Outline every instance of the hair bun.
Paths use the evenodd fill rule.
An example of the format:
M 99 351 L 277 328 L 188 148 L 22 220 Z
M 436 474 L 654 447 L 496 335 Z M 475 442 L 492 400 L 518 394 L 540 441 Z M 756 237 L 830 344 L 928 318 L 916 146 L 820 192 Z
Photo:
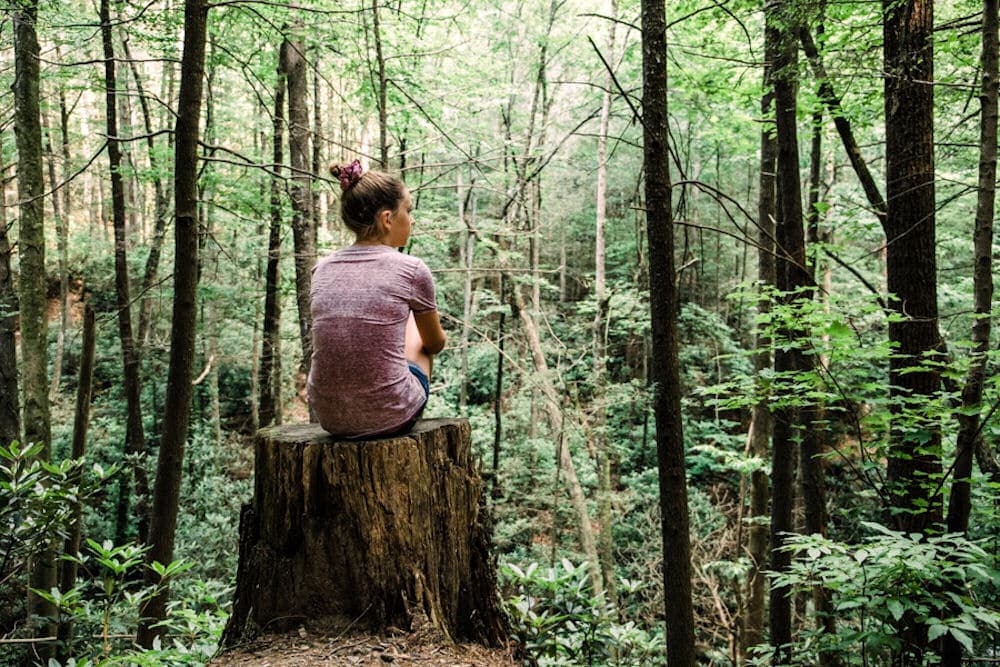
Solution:
M 333 165 L 330 169 L 331 174 L 335 177 L 339 179 L 342 191 L 346 191 L 361 179 L 363 172 L 360 160 L 356 159 L 346 166 L 338 165 Z

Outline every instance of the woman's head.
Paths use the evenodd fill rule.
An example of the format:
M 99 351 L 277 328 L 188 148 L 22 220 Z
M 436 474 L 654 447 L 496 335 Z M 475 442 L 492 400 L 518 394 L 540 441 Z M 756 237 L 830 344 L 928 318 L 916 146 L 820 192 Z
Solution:
M 341 202 L 341 216 L 344 223 L 357 237 L 359 241 L 373 241 L 381 239 L 385 233 L 385 225 L 395 221 L 399 214 L 405 214 L 409 224 L 409 193 L 404 183 L 398 179 L 381 172 L 375 171 L 362 172 L 359 162 L 356 160 L 349 165 L 333 165 L 330 169 L 331 174 L 340 180 L 342 189 Z

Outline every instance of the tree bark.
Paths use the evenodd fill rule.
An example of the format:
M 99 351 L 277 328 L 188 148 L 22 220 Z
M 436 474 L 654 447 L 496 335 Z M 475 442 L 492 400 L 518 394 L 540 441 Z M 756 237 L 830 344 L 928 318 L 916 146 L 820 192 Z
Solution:
M 941 472 L 940 431 L 936 416 L 925 416 L 927 401 L 936 396 L 940 383 L 940 371 L 928 362 L 938 350 L 937 320 L 934 159 L 933 132 L 933 3 L 929 0 L 883 0 L 884 16 L 887 209 L 885 228 L 887 240 L 887 275 L 890 307 L 899 317 L 889 323 L 889 338 L 895 349 L 890 359 L 890 380 L 893 416 L 887 478 L 897 502 L 894 520 L 900 531 L 924 533 L 941 522 L 942 505 L 941 496 L 927 497 Z
M 281 247 L 281 218 L 283 183 L 281 179 L 281 166 L 283 159 L 283 145 L 285 82 L 284 72 L 279 63 L 274 103 L 272 157 L 274 174 L 271 178 L 270 189 L 270 225 L 268 241 L 263 332 L 260 369 L 259 421 L 264 426 L 281 423 L 280 387 L 280 329 L 281 307 L 279 290 Z
M 141 501 L 135 512 L 139 519 L 139 533 L 141 540 L 146 532 L 147 514 L 145 500 L 148 496 L 145 460 L 146 451 L 141 406 L 141 388 L 139 358 L 133 340 L 127 253 L 125 191 L 121 170 L 122 160 L 118 138 L 117 107 L 117 83 L 109 0 L 100 0 L 100 16 L 104 58 L 107 140 L 112 196 L 112 209 L 115 244 L 115 282 L 118 329 L 123 362 L 124 387 L 127 407 L 125 454 L 132 457 L 131 480 L 127 474 L 120 479 L 116 536 L 116 544 L 125 544 L 130 504 L 130 483 L 134 480 L 136 494 Z
M 526 335 L 536 371 L 535 378 L 543 398 L 542 403 L 549 424 L 550 436 L 557 449 L 557 464 L 565 477 L 572 505 L 576 514 L 581 548 L 587 561 L 588 571 L 595 596 L 600 597 L 604 595 L 602 573 L 591 521 L 584 493 L 578 478 L 572 456 L 562 436 L 564 418 L 559 394 L 552 382 L 550 371 L 542 349 L 537 327 L 518 287 L 509 276 L 505 280 L 511 282 L 510 289 L 511 306 L 515 317 L 519 318 Z
M 379 8 L 379 0 L 372 0 L 373 28 L 373 37 L 376 49 L 378 79 L 377 84 L 377 105 L 379 117 L 379 141 L 380 169 L 384 170 L 388 169 L 387 93 L 387 83 L 385 69 L 385 61 L 383 53 Z
M 78 460 L 83 458 L 86 452 L 86 443 L 89 426 L 95 356 L 96 325 L 94 309 L 87 303 L 84 310 L 83 332 L 74 420 L 71 458 Z M 82 532 L 83 502 L 77 498 L 72 511 L 73 515 L 62 552 L 70 557 L 79 554 Z M 62 616 L 58 631 L 60 646 L 58 651 L 60 660 L 64 662 L 72 655 L 73 623 L 71 616 Z M 60 575 L 60 591 L 65 594 L 75 586 L 77 577 L 77 563 L 68 559 L 63 563 Z
M 887 473 L 887 481 L 894 504 L 889 510 L 897 530 L 924 534 L 941 528 L 943 499 L 934 491 L 941 472 L 941 433 L 937 414 L 927 414 L 926 405 L 939 394 L 940 370 L 932 361 L 938 354 L 936 270 L 935 207 L 933 111 L 933 4 L 931 0 L 883 0 L 886 139 L 887 214 L 885 228 L 887 242 L 886 265 L 890 309 L 897 315 L 889 324 L 889 337 L 893 350 L 889 370 L 891 418 Z M 927 630 L 913 619 L 904 617 L 900 662 L 920 662 L 927 648 Z
M 641 6 L 643 89 L 643 155 L 649 264 L 652 352 L 651 380 L 654 386 L 653 400 L 655 417 L 661 517 L 667 662 L 674 667 L 692 667 L 695 663 L 689 527 L 684 441 L 680 407 L 681 389 L 679 376 L 677 320 L 679 304 L 674 265 L 674 246 L 668 149 L 668 138 L 665 7 L 663 0 L 643 0 Z
M 597 171 L 594 256 L 595 264 L 594 292 L 595 314 L 592 326 L 593 385 L 596 389 L 593 426 L 589 429 L 593 442 L 598 483 L 598 519 L 600 528 L 597 544 L 607 598 L 612 607 L 617 607 L 617 584 L 613 540 L 613 518 L 610 450 L 606 434 L 605 396 L 601 389 L 607 384 L 604 331 L 608 310 L 605 271 L 605 231 L 607 204 L 607 149 L 613 81 L 610 72 L 606 76 L 600 114 L 597 153 Z M 606 60 L 614 62 L 617 1 L 611 0 L 609 4 L 609 22 Z
M 168 194 L 161 177 L 155 147 L 154 132 L 152 116 L 144 89 L 143 81 L 138 65 L 131 55 L 127 39 L 122 39 L 123 51 L 130 65 L 140 104 L 146 138 L 147 151 L 154 190 L 154 228 L 143 276 L 141 291 L 137 343 L 140 350 L 148 344 L 152 317 L 153 298 L 150 293 L 156 279 L 169 212 Z
M 66 274 L 66 258 L 60 241 L 58 254 L 59 270 L 59 326 L 57 331 L 56 346 L 52 366 L 52 375 L 50 379 L 50 400 L 54 400 L 58 392 L 61 379 L 65 345 L 65 338 L 68 327 L 68 278 Z M 52 139 L 52 126 L 46 113 L 44 119 L 46 128 L 45 139 L 45 151 L 47 158 L 49 179 L 52 196 L 53 220 L 56 230 L 57 239 L 63 238 L 63 229 L 68 223 L 68 209 L 62 206 L 61 192 L 57 191 L 58 183 Z M 60 90 L 60 97 L 64 93 Z
M 819 85 L 819 98 L 827 107 L 834 122 L 835 127 L 841 139 L 848 157 L 876 217 L 884 224 L 887 207 L 884 199 L 862 155 L 861 150 L 854 136 L 850 121 L 844 114 L 840 99 L 836 94 L 811 34 L 807 26 L 801 26 L 798 31 L 799 38 Z
M 826 486 L 822 454 L 829 438 L 824 407 L 816 401 L 809 401 L 803 412 L 803 425 L 807 428 L 801 439 L 799 463 L 799 474 L 804 510 L 805 533 L 827 535 Z M 823 114 L 819 109 L 812 115 L 808 200 L 805 218 L 806 230 L 802 252 L 806 262 L 806 278 L 808 287 L 815 287 L 820 261 L 818 251 L 806 252 L 810 245 L 821 243 L 820 223 L 823 217 L 820 205 L 821 188 Z M 816 625 L 824 633 L 832 636 L 836 633 L 835 620 L 829 592 L 825 587 L 816 585 L 812 589 L 811 594 Z M 834 652 L 819 650 L 819 663 L 821 667 L 834 667 L 841 663 Z M 803 354 L 801 360 L 804 372 L 811 373 L 816 369 L 817 355 Z M 823 34 L 822 16 L 825 11 L 825 0 L 820 3 L 820 21 L 816 29 L 819 35 Z M 788 39 L 795 43 L 796 37 L 793 30 Z M 810 291 L 811 298 L 816 298 L 816 289 Z
M 461 252 L 464 270 L 463 297 L 463 315 L 460 341 L 461 363 L 461 380 L 459 398 L 459 410 L 464 417 L 467 413 L 468 385 L 468 364 L 469 342 L 473 304 L 473 283 L 472 272 L 474 252 L 477 233 L 474 221 L 467 217 L 467 203 L 473 196 L 474 180 L 470 183 L 467 196 L 463 191 L 462 174 L 458 173 L 456 187 L 456 197 L 458 204 L 459 225 L 466 230 L 463 248 Z
M 972 329 L 973 348 L 962 395 L 962 411 L 958 415 L 959 426 L 953 482 L 948 514 L 948 532 L 967 532 L 971 509 L 969 478 L 972 472 L 972 461 L 976 440 L 981 437 L 980 414 L 991 328 L 991 312 L 993 292 L 992 253 L 997 153 L 998 37 L 998 0 L 984 0 L 984 11 L 982 29 L 982 78 L 979 177 L 979 186 L 974 235 L 974 269 L 973 282 L 975 318 Z
M 6 188 L 0 186 L 0 445 L 7 446 L 14 440 L 21 440 L 20 408 L 16 351 L 16 336 L 18 304 L 18 298 L 11 271 L 11 261 L 12 250 L 8 235 Z M 0 175 L 4 174 L 2 134 L 0 132 Z
M 775 31 L 770 19 L 765 27 L 763 90 L 761 100 L 761 117 L 766 124 L 761 133 L 758 204 L 758 281 L 764 290 L 775 285 L 774 247 L 776 211 L 776 176 L 777 144 L 772 127 L 774 111 L 773 71 L 776 47 Z M 747 549 L 751 564 L 747 580 L 746 597 L 747 601 L 741 636 L 741 655 L 745 660 L 750 648 L 764 642 L 765 600 L 767 596 L 766 573 L 768 566 L 768 526 L 766 520 L 769 508 L 770 492 L 767 472 L 763 469 L 752 472 L 751 479 L 748 540 Z M 762 460 L 769 460 L 773 419 L 765 396 L 753 405 L 750 440 L 750 454 Z M 761 332 L 757 337 L 754 356 L 755 373 L 760 377 L 772 364 L 770 336 Z M 760 315 L 767 315 L 771 309 L 771 298 L 766 295 L 757 302 Z
M 296 295 L 297 299 L 302 356 L 300 371 L 303 383 L 308 375 L 312 352 L 310 297 L 311 274 L 316 258 L 315 240 L 312 233 L 311 213 L 309 132 L 310 128 L 307 101 L 307 82 L 303 40 L 290 41 L 286 39 L 282 44 L 280 52 L 281 68 L 286 77 L 289 131 L 289 153 L 291 173 L 291 197 L 293 212 L 292 225 L 294 245 Z
M 175 255 L 174 296 L 167 392 L 149 535 L 150 548 L 146 562 L 168 564 L 172 561 L 184 450 L 189 425 L 192 390 L 192 366 L 194 355 L 198 253 L 198 191 L 197 176 L 199 125 L 202 97 L 208 5 L 205 0 L 186 0 L 183 56 L 177 122 L 175 132 Z M 165 616 L 170 587 L 168 581 L 141 611 L 145 621 L 140 625 L 137 642 L 148 649 L 162 629 L 151 627 Z M 146 585 L 160 584 L 158 577 L 150 568 L 145 577 Z
M 46 291 L 42 148 L 39 100 L 39 48 L 36 31 L 38 0 L 27 0 L 12 6 L 10 13 L 13 24 L 15 69 L 14 90 L 14 123 L 18 156 L 17 171 L 19 206 L 18 254 L 20 263 L 19 289 L 24 430 L 24 438 L 27 443 L 42 443 L 41 460 L 48 461 L 51 457 L 50 411 L 47 376 L 47 298 Z M 39 554 L 34 564 L 30 582 L 32 588 L 47 591 L 56 585 L 56 569 L 53 550 L 49 548 Z M 28 616 L 55 617 L 55 606 L 33 594 L 28 595 Z M 43 637 L 54 634 L 55 626 L 47 622 L 38 630 Z M 41 647 L 41 657 L 44 663 L 52 654 L 52 645 L 46 644 Z
M 313 108 L 312 145 L 312 172 L 311 177 L 312 197 L 311 201 L 312 229 L 313 238 L 317 239 L 322 213 L 320 204 L 321 196 L 325 197 L 327 191 L 321 188 L 318 178 L 322 170 L 323 122 L 322 115 L 321 94 L 320 51 L 316 50 L 316 61 L 313 66 L 313 94 L 312 98 Z
M 810 284 L 806 264 L 796 119 L 797 97 L 797 49 L 788 24 L 791 18 L 788 0 L 769 5 L 766 10 L 775 34 L 774 84 L 776 113 L 777 160 L 776 165 L 778 201 L 776 282 L 782 303 L 793 306 L 804 298 L 796 289 Z M 771 571 L 780 574 L 787 572 L 791 565 L 790 554 L 783 550 L 788 534 L 795 531 L 793 519 L 795 446 L 798 437 L 809 437 L 801 425 L 811 418 L 811 409 L 794 407 L 795 396 L 786 396 L 785 405 L 775 411 L 772 454 Z M 770 640 L 775 652 L 773 662 L 777 665 L 792 664 L 792 607 L 789 587 L 776 585 L 771 587 L 769 613 Z M 778 334 L 789 342 L 775 349 L 774 368 L 779 377 L 807 369 L 808 363 L 800 347 L 803 332 L 788 324 Z
M 502 490 L 499 479 L 499 460 L 501 452 L 502 434 L 502 409 L 503 387 L 504 358 L 506 311 L 500 310 L 497 327 L 497 356 L 496 379 L 494 394 L 494 433 L 492 453 L 492 482 L 491 497 L 496 498 L 500 497 Z M 498 293 L 501 303 L 504 299 L 505 278 L 501 273 Z
M 947 532 L 952 533 L 967 533 L 971 508 L 971 483 L 973 454 L 981 434 L 981 408 L 991 329 L 991 314 L 993 294 L 992 256 L 997 154 L 998 94 L 998 0 L 984 0 L 983 7 L 981 67 L 982 74 L 979 176 L 979 186 L 974 234 L 974 269 L 973 282 L 975 319 L 972 328 L 973 347 L 962 394 L 962 410 L 958 413 L 959 430 L 957 438 L 954 474 L 947 518 Z M 942 667 L 961 667 L 963 651 L 962 645 L 949 634 L 944 638 Z
M 406 436 L 363 442 L 338 441 L 315 425 L 276 426 L 257 433 L 254 502 L 243 509 L 240 528 L 240 556 L 233 612 L 221 642 L 225 647 L 244 642 L 263 631 L 276 632 L 305 623 L 311 628 L 344 629 L 356 624 L 378 633 L 391 626 L 412 629 L 427 621 L 451 640 L 470 640 L 493 646 L 505 645 L 509 633 L 496 590 L 495 562 L 490 553 L 491 527 L 481 483 L 471 453 L 471 431 L 466 420 L 423 420 Z

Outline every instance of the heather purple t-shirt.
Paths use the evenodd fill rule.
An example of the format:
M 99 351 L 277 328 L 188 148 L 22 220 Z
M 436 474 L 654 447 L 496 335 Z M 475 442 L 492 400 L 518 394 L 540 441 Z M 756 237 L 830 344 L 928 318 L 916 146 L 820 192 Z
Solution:
M 432 275 L 422 260 L 383 245 L 354 245 L 336 252 L 320 261 L 314 270 L 311 292 L 311 310 L 313 322 L 313 351 L 308 383 L 309 401 L 322 427 L 332 434 L 349 437 L 362 437 L 390 433 L 400 428 L 413 418 L 424 404 L 425 394 L 418 380 L 409 370 L 404 352 L 405 329 L 410 312 L 421 313 L 437 309 Z

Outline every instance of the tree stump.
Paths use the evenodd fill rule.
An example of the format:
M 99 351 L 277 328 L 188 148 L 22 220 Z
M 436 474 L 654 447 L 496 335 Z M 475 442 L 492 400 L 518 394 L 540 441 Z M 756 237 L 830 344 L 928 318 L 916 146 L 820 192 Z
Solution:
M 510 631 L 498 599 L 495 561 L 489 552 L 492 528 L 485 503 L 483 484 L 470 458 L 470 426 L 466 420 L 422 420 L 406 436 L 370 441 L 339 441 L 314 424 L 271 427 L 257 432 L 254 498 L 241 512 L 239 562 L 233 612 L 221 641 L 225 648 L 248 641 L 262 632 L 278 632 L 305 624 L 316 631 L 363 630 L 381 632 L 388 628 L 411 630 L 426 621 L 449 638 L 498 647 L 507 643 Z

